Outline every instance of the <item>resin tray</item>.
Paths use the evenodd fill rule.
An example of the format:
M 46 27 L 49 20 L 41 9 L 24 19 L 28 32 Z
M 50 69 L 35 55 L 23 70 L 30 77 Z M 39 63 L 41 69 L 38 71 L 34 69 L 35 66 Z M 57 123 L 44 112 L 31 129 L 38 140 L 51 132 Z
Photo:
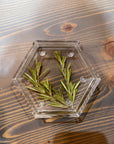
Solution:
M 14 82 L 19 89 L 23 96 L 23 97 L 28 104 L 29 102 L 30 108 L 31 106 L 31 111 L 35 118 L 49 118 L 57 116 L 68 117 L 74 117 L 79 118 L 83 112 L 88 102 L 99 83 L 101 79 L 95 73 L 87 60 L 87 59 L 80 47 L 80 43 L 77 41 L 34 41 L 33 46 L 28 53 L 24 59 L 16 74 L 15 79 L 14 77 Z M 36 59 L 42 63 L 42 71 L 45 69 L 49 68 L 50 70 L 49 72 L 44 79 L 48 78 L 49 80 L 52 84 L 55 89 L 59 89 L 60 85 L 60 80 L 63 79 L 63 78 L 57 66 L 57 62 L 54 56 L 54 51 L 60 51 L 62 56 L 68 57 L 67 58 L 67 62 L 69 63 L 70 61 L 71 65 L 72 73 L 71 80 L 74 84 L 75 81 L 76 83 L 80 80 L 81 82 L 78 88 L 78 92 L 75 99 L 74 108 L 72 109 L 68 100 L 66 98 L 66 102 L 69 104 L 69 108 L 59 108 L 51 106 L 49 106 L 49 102 L 45 101 L 40 101 L 37 94 L 27 89 L 26 86 L 30 84 L 29 83 L 23 76 L 24 72 L 28 72 L 28 67 L 34 68 L 34 64 Z

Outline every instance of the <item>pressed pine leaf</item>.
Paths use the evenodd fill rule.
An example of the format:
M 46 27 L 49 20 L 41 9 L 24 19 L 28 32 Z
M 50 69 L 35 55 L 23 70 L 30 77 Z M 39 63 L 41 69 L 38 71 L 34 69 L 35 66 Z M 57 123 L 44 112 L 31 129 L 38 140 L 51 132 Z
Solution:
M 59 51 L 55 51 L 54 54 L 56 58 L 60 63 L 61 60 L 61 55 Z
M 59 69 L 63 75 L 64 75 L 64 74 L 59 64 L 57 63 Z
M 40 71 L 41 69 L 41 63 L 37 61 L 37 58 L 36 60 L 36 67 L 35 68 L 37 76 L 39 76 Z
M 77 89 L 74 89 L 73 94 L 73 103 L 74 103 L 77 91 Z
M 71 83 L 67 83 L 67 87 L 69 94 L 71 92 L 73 88 L 73 84 L 70 82 Z
M 62 108 L 66 108 L 68 107 L 56 101 L 52 102 L 51 101 L 50 106 L 60 107 Z
M 49 70 L 50 69 L 46 69 L 45 71 L 40 74 L 39 78 L 42 78 L 45 74 L 46 76 L 46 74 Z
M 62 80 L 60 81 L 62 85 L 68 93 L 68 90 L 63 81 Z
M 50 100 L 54 101 L 54 98 L 50 96 L 49 96 L 46 94 L 39 93 L 39 96 L 41 96 Z
M 33 70 L 29 67 L 28 68 L 31 73 L 32 74 L 33 74 Z
M 77 89 L 80 84 L 80 81 L 78 81 L 75 86 L 74 88 L 76 89 L 76 87 Z
M 49 94 L 52 95 L 52 86 L 53 85 L 49 84 Z
M 36 75 L 36 71 L 34 70 L 33 69 L 32 76 L 35 82 L 36 81 L 37 83 Z
M 66 78 L 68 83 L 69 83 L 71 75 L 71 69 L 67 69 L 67 73 Z
M 62 61 L 62 67 L 66 66 L 65 65 L 66 59 L 67 58 L 63 56 Z
M 69 63 L 67 67 L 67 69 L 70 69 L 71 65 L 71 63 Z
M 46 88 L 47 88 L 48 91 L 49 89 L 49 82 L 47 78 L 46 80 L 42 82 L 42 85 Z
M 68 93 L 67 96 L 68 94 L 68 98 L 71 102 L 72 104 L 73 99 L 71 94 Z
M 23 76 L 31 82 L 31 83 L 35 85 L 36 83 L 34 80 L 29 74 L 25 73 L 24 74 Z
M 26 86 L 26 88 L 27 88 L 34 91 L 38 92 L 38 89 L 33 87 Z
M 40 93 L 45 93 L 45 90 L 39 87 L 33 87 L 25 86 L 29 89 Z
M 55 95 L 57 94 L 53 95 L 54 98 L 61 103 L 65 104 L 66 106 L 67 104 L 63 97 L 59 95 Z

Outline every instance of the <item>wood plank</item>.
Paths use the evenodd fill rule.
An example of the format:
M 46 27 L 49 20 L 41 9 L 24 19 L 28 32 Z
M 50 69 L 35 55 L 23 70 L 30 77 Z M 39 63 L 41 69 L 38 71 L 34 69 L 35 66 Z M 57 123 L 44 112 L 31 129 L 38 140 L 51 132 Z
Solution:
M 21 1 L 17 0 L 13 1 L 4 0 L 6 1 L 1 1 L 0 8 L 0 87 L 4 86 L 4 88 L 0 90 L 0 143 L 8 144 L 9 143 L 16 144 L 20 143 L 31 144 L 54 144 L 70 144 L 87 144 L 91 143 L 96 144 L 114 144 L 114 72 L 114 39 L 113 41 L 114 33 L 114 0 L 100 0 L 102 1 L 96 0 L 86 0 L 76 1 L 72 0 L 68 1 L 58 0 L 55 1 L 49 0 L 44 1 L 38 0 L 31 1 L 31 0 L 26 1 L 26 0 Z M 33 118 L 30 106 L 28 104 L 20 94 L 18 90 L 15 86 L 11 84 L 12 79 L 18 67 L 22 61 L 32 45 L 32 42 L 37 39 L 42 40 L 80 40 L 83 45 L 82 47 L 85 52 L 88 56 L 92 65 L 94 66 L 94 70 L 101 76 L 102 80 L 99 86 L 99 93 L 96 92 L 96 98 L 83 121 L 84 122 L 78 123 L 74 122 L 74 119 L 72 119 L 72 124 L 70 119 L 67 123 L 57 123 L 55 119 L 48 119 L 45 121 L 41 119 L 35 119 Z M 79 75 L 79 70 L 74 73 Z M 56 78 L 56 82 L 60 79 Z

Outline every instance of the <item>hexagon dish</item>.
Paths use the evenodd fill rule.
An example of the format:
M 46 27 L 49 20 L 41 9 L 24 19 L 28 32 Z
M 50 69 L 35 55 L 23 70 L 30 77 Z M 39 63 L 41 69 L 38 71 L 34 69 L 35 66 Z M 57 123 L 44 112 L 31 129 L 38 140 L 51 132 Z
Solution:
M 35 41 L 32 47 L 24 59 L 16 74 L 16 75 L 13 80 L 16 85 L 24 96 L 24 100 L 28 102 L 32 109 L 32 112 L 35 118 L 50 118 L 56 116 L 68 117 L 72 117 L 79 118 L 86 108 L 88 102 L 93 94 L 101 79 L 96 74 L 93 70 L 88 61 L 83 51 L 80 47 L 80 43 L 77 41 Z M 74 82 L 81 80 L 81 83 L 78 89 L 78 92 L 75 100 L 74 107 L 73 109 L 69 107 L 70 108 L 58 108 L 50 106 L 44 101 L 40 101 L 38 98 L 37 94 L 32 92 L 25 87 L 28 85 L 28 81 L 23 77 L 23 73 L 28 72 L 28 67 L 34 67 L 34 63 L 35 59 L 38 59 L 38 61 L 42 62 L 42 70 L 47 68 L 51 69 L 50 70 L 49 74 L 46 75 L 45 79 L 48 78 L 52 84 L 56 89 L 59 89 L 60 85 L 60 81 L 62 78 L 62 76 L 59 71 L 57 65 L 57 63 L 54 57 L 54 51 L 61 51 L 61 54 L 67 57 L 67 61 L 71 63 L 72 72 L 72 76 L 71 80 Z

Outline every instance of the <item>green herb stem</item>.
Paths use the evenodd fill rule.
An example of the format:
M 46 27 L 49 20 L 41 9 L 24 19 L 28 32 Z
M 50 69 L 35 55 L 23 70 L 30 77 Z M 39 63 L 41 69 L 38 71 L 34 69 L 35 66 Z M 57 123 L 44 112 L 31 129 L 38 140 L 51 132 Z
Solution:
M 31 87 L 27 86 L 28 89 L 33 91 L 36 92 L 37 92 L 39 99 L 46 101 L 50 101 L 50 106 L 65 108 L 69 107 L 68 106 L 63 96 L 63 93 L 53 89 L 51 84 L 48 80 L 47 78 L 45 81 L 41 81 L 42 77 L 46 75 L 45 74 L 49 71 L 48 70 L 47 68 L 44 72 L 41 73 L 41 63 L 36 60 L 35 67 L 35 69 L 30 68 L 29 66 L 28 70 L 29 69 L 30 74 L 25 73 L 23 76 L 34 86 Z
M 80 81 L 76 84 L 71 82 L 71 63 L 68 64 L 68 66 L 66 66 L 66 57 L 62 56 L 64 57 L 61 56 L 60 52 L 56 51 L 55 52 L 54 54 L 56 59 L 57 59 L 58 63 L 58 67 L 62 74 L 65 80 L 65 84 L 61 79 L 61 83 L 65 90 L 66 90 L 67 94 L 68 97 L 72 104 L 72 108 L 73 108 L 76 95 L 78 86 L 79 86 L 80 82 Z

